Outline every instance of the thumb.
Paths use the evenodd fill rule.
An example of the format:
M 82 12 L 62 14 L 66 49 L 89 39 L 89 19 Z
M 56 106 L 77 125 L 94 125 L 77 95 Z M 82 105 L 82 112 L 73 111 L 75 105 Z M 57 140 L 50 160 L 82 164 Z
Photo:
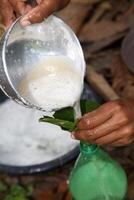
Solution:
M 43 21 L 44 19 L 45 18 L 46 18 L 55 11 L 57 10 L 57 8 L 56 1 L 42 1 L 41 3 L 34 8 L 23 17 L 20 23 L 21 23 L 22 26 L 26 26 L 31 24 L 34 23 L 38 23 Z

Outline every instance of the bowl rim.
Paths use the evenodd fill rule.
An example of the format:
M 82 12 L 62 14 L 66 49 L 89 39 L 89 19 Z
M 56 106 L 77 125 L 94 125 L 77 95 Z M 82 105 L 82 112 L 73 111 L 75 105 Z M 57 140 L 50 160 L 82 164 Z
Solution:
M 12 90 L 15 97 L 13 96 L 9 96 L 7 92 L 6 93 L 2 87 L 2 89 L 5 94 L 10 98 L 11 98 L 17 102 L 18 103 L 26 107 L 32 108 L 44 111 L 43 109 L 33 104 L 28 102 L 27 100 L 23 98 L 15 88 L 11 80 L 9 75 L 8 70 L 6 63 L 6 49 L 10 35 L 16 24 L 21 20 L 22 16 L 18 18 L 17 18 L 13 24 L 9 27 L 9 29 L 5 32 L 4 37 L 2 49 L 2 60 L 4 71 L 6 75 L 8 82 Z M 54 15 L 50 15 L 48 18 L 54 17 L 59 22 L 67 29 L 70 34 L 71 35 L 72 35 L 75 40 L 77 46 L 79 50 L 79 54 L 80 54 L 82 59 L 81 60 L 81 65 L 83 73 L 83 80 L 86 72 L 86 65 L 84 57 L 84 52 L 83 54 L 82 48 L 78 39 L 76 35 L 69 25 L 66 24 L 61 18 Z M 45 22 L 46 19 L 44 19 L 44 21 L 40 23 L 36 23 L 35 25 L 41 24 L 41 23 Z M 54 109 L 51 111 L 55 111 L 58 109 Z
M 78 144 L 75 148 L 64 155 L 51 161 L 39 164 L 33 165 L 21 166 L 17 166 L 2 164 L 0 164 L 0 172 L 7 173 L 13 175 L 27 175 L 34 174 L 42 172 L 47 172 L 51 170 L 53 170 L 59 167 L 61 167 L 65 164 L 74 159 L 78 156 L 79 152 L 79 146 Z

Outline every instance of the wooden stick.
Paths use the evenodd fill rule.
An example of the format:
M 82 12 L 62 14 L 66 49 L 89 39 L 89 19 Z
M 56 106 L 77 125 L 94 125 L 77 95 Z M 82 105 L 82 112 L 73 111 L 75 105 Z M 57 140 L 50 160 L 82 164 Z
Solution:
M 108 101 L 109 100 L 115 100 L 119 98 L 119 97 L 113 89 L 108 83 L 104 77 L 100 74 L 99 74 L 95 71 L 91 65 L 88 65 L 87 67 L 87 71 L 86 78 L 87 80 L 90 84 L 104 99 L 104 100 Z

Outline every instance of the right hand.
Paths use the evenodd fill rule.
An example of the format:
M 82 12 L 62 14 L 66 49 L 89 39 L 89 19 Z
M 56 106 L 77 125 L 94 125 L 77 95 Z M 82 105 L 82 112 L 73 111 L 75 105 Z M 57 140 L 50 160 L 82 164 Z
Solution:
M 118 99 L 120 100 L 111 101 L 104 104 L 94 111 L 89 113 L 88 113 L 81 118 L 78 124 L 78 130 L 74 132 L 72 136 L 77 139 L 85 141 L 91 143 L 100 145 L 104 145 L 108 144 L 112 146 L 124 146 L 128 145 L 134 141 L 134 100 L 132 99 Z

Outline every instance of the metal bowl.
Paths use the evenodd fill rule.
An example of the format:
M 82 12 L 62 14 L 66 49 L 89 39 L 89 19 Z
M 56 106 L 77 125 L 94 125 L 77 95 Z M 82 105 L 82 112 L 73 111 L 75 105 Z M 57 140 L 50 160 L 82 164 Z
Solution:
M 2 89 L 6 95 L 21 104 L 32 108 L 43 109 L 33 104 L 35 103 L 30 101 L 32 100 L 24 97 L 20 94 L 18 90 L 18 86 L 21 81 L 28 73 L 30 71 L 39 63 L 46 57 L 51 55 L 58 56 L 65 56 L 69 58 L 73 61 L 75 67 L 79 68 L 82 74 L 84 80 L 85 68 L 85 63 L 83 54 L 82 49 L 78 40 L 73 31 L 60 19 L 54 16 L 50 16 L 47 20 L 45 20 L 41 23 L 32 25 L 25 27 L 21 27 L 19 22 L 20 18 L 14 23 L 4 35 L 0 43 L 0 84 Z
M 38 119 L 38 118 L 43 115 L 41 111 L 35 111 L 30 109 L 26 109 L 26 108 L 16 104 L 10 100 L 0 91 L 0 128 L 1 126 L 0 136 L 1 140 L 0 141 L 0 171 L 3 172 L 19 175 L 24 174 L 29 174 L 48 171 L 61 166 L 75 158 L 78 155 L 79 151 L 79 143 L 74 141 L 73 143 L 71 138 L 70 138 L 70 142 L 71 146 L 69 146 L 68 151 L 64 152 L 63 152 L 54 159 L 52 159 L 49 161 L 44 161 L 42 156 L 41 162 L 37 162 L 35 163 L 33 165 L 29 159 L 24 165 L 23 161 L 23 157 L 25 157 L 29 156 L 29 152 L 24 153 L 24 152 L 19 150 L 23 147 L 21 140 L 22 142 L 22 136 L 26 138 L 26 139 L 30 137 L 33 133 L 38 124 L 38 126 L 42 126 L 43 134 L 46 134 L 45 129 L 45 125 L 43 124 L 39 124 Z M 101 100 L 88 84 L 85 84 L 84 93 L 83 98 L 93 100 L 100 102 Z M 15 141 L 13 130 L 11 130 L 11 123 L 15 123 L 16 128 L 14 129 L 16 130 L 18 135 L 18 139 L 17 142 L 13 142 Z M 39 112 L 35 120 L 32 120 L 32 126 L 33 127 L 29 128 L 30 124 L 27 119 L 29 115 L 33 117 L 35 112 Z M 25 130 L 22 130 L 21 126 L 23 126 L 20 124 L 23 118 L 24 119 L 26 120 Z M 9 136 L 11 140 L 10 143 L 5 142 L 5 138 L 4 140 L 5 135 Z M 58 131 L 58 134 L 60 138 L 61 134 L 67 134 L 69 138 L 70 134 L 66 132 Z M 40 129 L 41 128 L 37 129 L 37 141 L 39 140 L 40 134 Z M 28 142 L 29 144 L 33 144 L 32 139 L 30 140 L 29 138 Z M 15 116 L 15 112 L 16 108 L 18 110 L 17 114 L 19 115 Z M 12 148 L 17 148 L 16 149 L 16 152 L 15 150 L 13 154 Z M 23 110 L 26 110 L 27 114 L 24 114 Z M 2 129 L 5 129 L 4 133 L 3 135 Z M 10 144 L 13 147 L 9 149 Z M 20 115 L 22 115 L 21 120 L 20 119 Z M 21 162 L 19 163 L 17 165 L 17 162 Z M 42 144 L 42 142 L 38 144 Z M 33 151 L 33 155 L 34 157 L 34 153 Z M 66 143 L 65 145 L 62 146 L 66 146 Z M 53 132 L 49 133 L 50 134 Z M 55 148 L 57 147 L 52 147 Z

